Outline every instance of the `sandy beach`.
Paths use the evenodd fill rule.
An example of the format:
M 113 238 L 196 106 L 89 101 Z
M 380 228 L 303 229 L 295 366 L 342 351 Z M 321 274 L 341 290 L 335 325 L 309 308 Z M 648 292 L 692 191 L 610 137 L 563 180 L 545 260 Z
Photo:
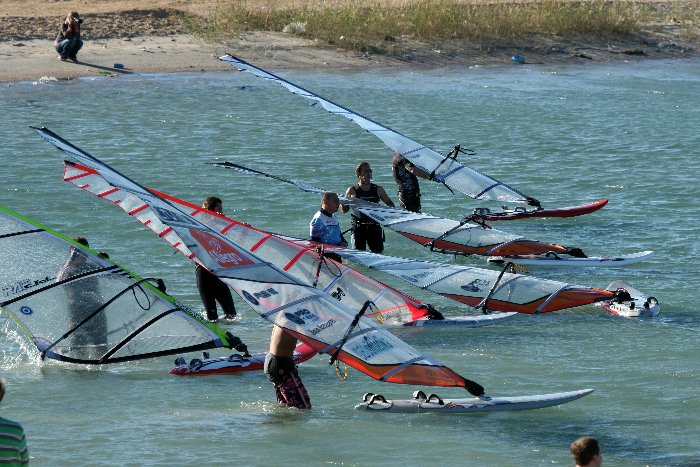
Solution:
M 117 76 L 128 73 L 215 71 L 230 69 L 216 58 L 225 53 L 232 53 L 264 67 L 380 67 L 431 68 L 455 65 L 486 65 L 509 64 L 513 54 L 522 55 L 527 63 L 588 63 L 604 61 L 694 57 L 700 55 L 698 43 L 681 33 L 681 26 L 672 21 L 662 25 L 652 25 L 637 37 L 609 38 L 581 38 L 575 41 L 548 35 L 534 35 L 526 40 L 493 44 L 488 47 L 462 40 L 448 40 L 435 45 L 401 37 L 386 46 L 384 52 L 371 54 L 339 49 L 320 42 L 283 33 L 241 32 L 225 42 L 211 43 L 187 34 L 174 14 L 181 11 L 206 15 L 218 2 L 211 0 L 188 2 L 176 0 L 157 0 L 147 3 L 129 0 L 107 2 L 103 0 L 94 2 L 58 1 L 54 2 L 3 0 L 1 17 L 6 26 L 0 34 L 0 82 L 48 79 L 64 80 L 80 76 Z M 85 44 L 78 57 L 78 63 L 60 61 L 53 47 L 53 40 L 60 24 L 69 11 L 78 11 L 84 20 L 83 37 Z

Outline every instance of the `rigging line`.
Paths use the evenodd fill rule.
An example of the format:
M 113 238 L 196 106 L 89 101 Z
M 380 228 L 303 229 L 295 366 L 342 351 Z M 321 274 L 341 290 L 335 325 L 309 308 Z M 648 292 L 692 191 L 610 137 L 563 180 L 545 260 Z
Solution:
M 438 164 L 435 169 L 431 172 L 430 177 L 431 180 L 433 180 L 435 176 L 436 171 L 449 159 L 456 160 L 457 155 L 459 151 L 460 146 L 461 145 L 457 144 Z
M 435 243 L 450 235 L 452 233 L 465 225 L 469 221 L 469 217 L 460 221 L 456 226 L 450 229 L 434 239 L 427 243 L 422 246 L 429 247 L 431 251 L 434 251 Z
M 141 287 L 140 282 L 155 282 L 155 287 L 162 292 L 165 293 L 165 285 L 162 279 L 158 278 L 144 278 L 136 284 L 136 287 L 131 287 L 134 300 L 141 309 L 147 312 L 155 302 L 152 303 L 145 290 Z M 122 330 L 128 330 L 136 320 L 132 320 L 123 324 L 123 325 L 108 332 L 107 335 L 111 335 Z M 136 294 L 136 288 L 142 292 L 147 302 L 146 306 L 142 305 Z
M 435 243 L 450 235 L 451 233 L 467 224 L 471 221 L 484 228 L 485 229 L 491 229 L 491 226 L 487 224 L 483 217 L 473 214 L 468 216 L 463 219 L 455 226 L 446 232 L 427 243 L 422 245 L 430 247 L 430 251 L 435 251 Z
M 340 352 L 345 344 L 349 338 L 352 332 L 357 325 L 361 317 L 363 316 L 367 309 L 374 305 L 371 301 L 367 300 L 364 304 L 360 311 L 356 314 L 346 332 L 330 359 L 328 364 L 333 364 L 337 359 Z
M 122 290 L 87 316 L 71 329 L 62 335 L 59 339 L 54 342 L 44 350 L 41 352 L 41 360 L 45 359 L 46 353 L 53 348 L 60 342 L 67 338 L 79 328 L 115 301 L 124 294 L 135 287 L 140 287 L 140 283 L 150 280 L 148 279 L 142 279 L 130 285 Z
M 481 308 L 483 314 L 490 314 L 491 312 L 487 307 L 487 303 L 494 293 L 502 278 L 507 269 L 511 267 L 513 263 L 507 261 L 494 284 L 488 294 L 475 308 L 477 309 Z

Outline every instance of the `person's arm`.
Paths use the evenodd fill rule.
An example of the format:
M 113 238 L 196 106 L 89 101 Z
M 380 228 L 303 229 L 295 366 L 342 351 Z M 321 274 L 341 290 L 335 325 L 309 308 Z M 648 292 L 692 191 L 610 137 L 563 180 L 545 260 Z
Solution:
M 356 193 L 354 187 L 350 187 L 346 190 L 345 195 L 345 197 L 354 198 L 356 197 Z M 343 213 L 347 213 L 350 209 L 350 207 L 346 205 L 342 204 L 340 204 L 340 209 Z
M 407 171 L 418 177 L 420 177 L 426 179 L 430 179 L 430 173 L 427 172 L 420 168 L 415 166 L 414 164 L 407 160 L 405 160 L 404 165 Z
M 310 240 L 315 242 L 322 243 L 321 236 L 325 227 L 322 222 L 317 222 L 317 218 L 315 216 L 310 223 Z
M 385 203 L 387 206 L 391 207 L 395 207 L 395 205 L 388 195 L 387 194 L 383 187 L 377 185 L 377 191 L 381 201 Z

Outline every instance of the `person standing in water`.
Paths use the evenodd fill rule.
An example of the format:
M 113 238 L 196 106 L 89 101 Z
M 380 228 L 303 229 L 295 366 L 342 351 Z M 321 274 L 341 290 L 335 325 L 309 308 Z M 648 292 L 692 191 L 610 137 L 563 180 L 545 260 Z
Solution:
M 602 464 L 602 457 L 597 439 L 591 436 L 584 436 L 576 440 L 571 444 L 570 448 L 572 456 L 577 467 L 600 467 Z
M 416 166 L 397 151 L 393 156 L 392 165 L 392 169 L 393 175 L 398 187 L 398 197 L 401 204 L 407 211 L 417 212 L 421 211 L 420 189 L 417 177 L 426 179 L 430 179 L 430 174 Z
M 359 182 L 355 185 L 350 187 L 346 190 L 345 196 L 375 203 L 379 203 L 381 201 L 388 206 L 392 207 L 396 206 L 386 193 L 383 187 L 372 183 L 372 170 L 368 162 L 361 162 L 356 167 L 355 172 Z M 363 214 L 359 213 L 360 217 L 352 216 L 352 229 L 354 241 L 354 247 L 359 250 L 366 250 L 368 245 L 372 253 L 382 253 L 384 248 L 384 232 L 380 224 Z M 350 208 L 343 205 L 342 212 L 347 212 Z
M 297 338 L 284 331 L 283 327 L 275 326 L 272 331 L 269 350 L 264 363 L 264 371 L 274 386 L 277 402 L 290 408 L 311 409 L 311 402 L 307 391 L 298 374 L 296 365 L 293 359 L 293 353 L 297 343 Z
M 224 312 L 224 319 L 231 320 L 235 318 L 237 314 L 230 288 L 221 280 L 201 265 L 197 264 L 195 273 L 197 285 L 201 300 L 204 306 L 207 320 L 212 321 L 218 321 L 217 302 Z M 219 197 L 209 197 L 203 201 L 202 207 L 218 214 L 223 214 L 222 201 Z

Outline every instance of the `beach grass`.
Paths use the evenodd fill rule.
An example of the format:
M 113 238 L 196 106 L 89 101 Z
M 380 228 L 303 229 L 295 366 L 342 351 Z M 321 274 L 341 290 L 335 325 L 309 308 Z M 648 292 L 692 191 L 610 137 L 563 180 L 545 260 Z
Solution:
M 548 0 L 526 2 L 495 1 L 490 3 L 454 0 L 411 0 L 289 1 L 255 1 L 235 0 L 220 3 L 204 21 L 186 21 L 188 32 L 210 39 L 225 39 L 244 32 L 255 31 L 270 31 L 285 32 L 355 50 L 371 49 L 373 44 L 405 38 L 428 42 L 443 39 L 461 39 L 486 42 L 505 39 L 516 40 L 537 34 L 571 38 L 586 36 L 606 37 L 635 34 L 648 25 L 672 22 L 697 26 L 700 19 L 700 0 L 666 2 L 593 0 L 589 1 Z

